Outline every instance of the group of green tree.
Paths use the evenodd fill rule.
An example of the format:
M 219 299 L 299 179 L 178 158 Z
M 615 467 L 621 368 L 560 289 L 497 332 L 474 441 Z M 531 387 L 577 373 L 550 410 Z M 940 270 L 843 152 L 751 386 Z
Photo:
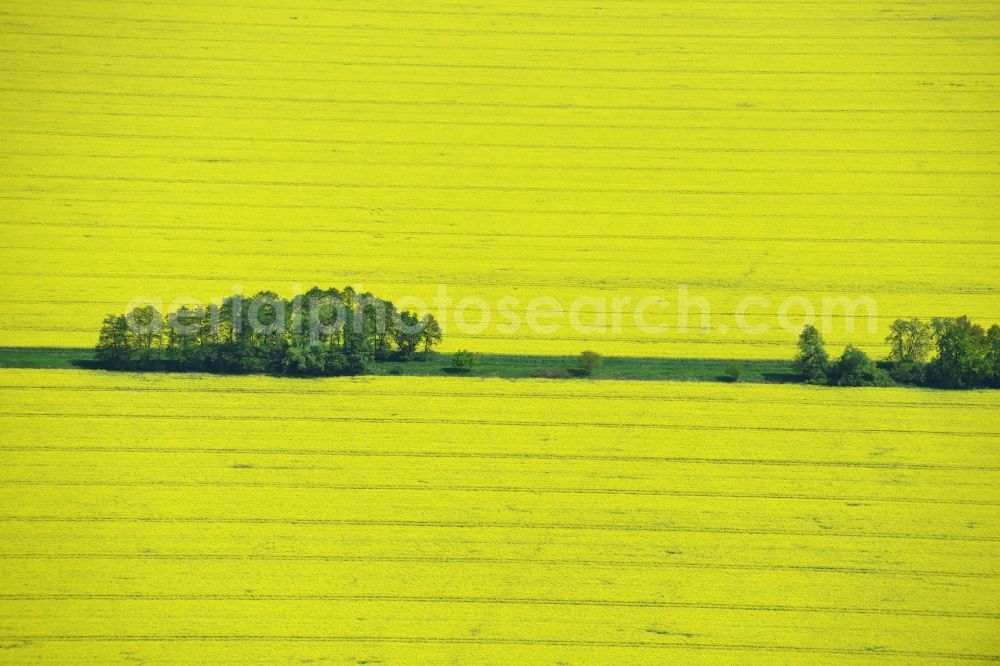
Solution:
M 847 346 L 839 358 L 831 360 L 826 352 L 822 336 L 814 326 L 807 325 L 800 336 L 794 366 L 806 382 L 839 386 L 887 386 L 897 383 L 951 389 L 986 387 L 1000 388 L 1000 325 L 993 324 L 987 331 L 965 316 L 954 318 L 935 318 L 926 322 L 916 318 L 895 320 L 886 341 L 890 348 L 887 358 L 878 364 L 863 351 L 851 345 Z
M 275 373 L 295 375 L 353 375 L 369 373 L 374 360 L 409 361 L 427 357 L 443 337 L 440 325 L 431 314 L 420 317 L 411 311 L 398 311 L 391 302 L 347 287 L 343 290 L 314 288 L 291 300 L 281 299 L 276 293 L 264 291 L 248 298 L 237 295 L 207 306 L 183 307 L 164 315 L 151 305 L 141 305 L 122 315 L 110 314 L 103 321 L 96 350 L 97 362 L 106 369 L 196 371 L 233 374 L 246 373 Z

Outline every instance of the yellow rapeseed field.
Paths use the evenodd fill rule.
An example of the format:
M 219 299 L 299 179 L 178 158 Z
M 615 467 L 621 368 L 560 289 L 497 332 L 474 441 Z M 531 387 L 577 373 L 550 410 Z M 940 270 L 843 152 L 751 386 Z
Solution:
M 537 296 L 611 298 L 663 296 L 671 305 L 649 316 L 672 327 L 656 335 L 642 334 L 628 316 L 621 327 L 505 335 L 496 316 L 484 330 L 449 331 L 444 348 L 521 353 L 575 353 L 584 348 L 636 356 L 784 358 L 796 334 L 774 322 L 779 303 L 793 295 L 822 308 L 822 297 L 870 297 L 879 305 L 876 329 L 847 330 L 838 309 L 827 337 L 837 348 L 852 340 L 879 354 L 888 323 L 897 316 L 961 315 L 987 321 L 1000 311 L 996 257 L 1000 132 L 996 122 L 999 18 L 994 3 L 981 0 L 614 2 L 390 2 L 285 3 L 10 0 L 0 10 L 0 151 L 3 311 L 0 345 L 92 345 L 101 317 L 138 297 L 203 300 L 267 288 L 290 296 L 296 287 L 358 285 L 390 298 L 430 298 L 445 284 L 453 297 L 518 298 L 517 310 Z M 716 318 L 683 332 L 676 319 L 678 284 L 709 301 Z M 768 299 L 772 305 L 752 307 L 753 321 L 771 324 L 767 333 L 737 331 L 732 313 L 748 295 Z M 791 328 L 800 327 L 805 306 L 792 308 Z
M 101 318 L 135 299 L 206 301 L 233 293 L 351 285 L 394 299 L 431 299 L 446 288 L 444 350 L 677 357 L 788 358 L 805 312 L 845 298 L 877 304 L 874 328 L 831 307 L 826 337 L 833 352 L 854 341 L 877 357 L 892 318 L 967 314 L 984 324 L 998 320 L 1000 13 L 989 0 L 814 0 L 379 2 L 303 0 L 4 0 L 0 9 L 0 346 L 93 346 Z M 2 369 L 0 378 L 0 663 L 628 663 L 963 663 L 1000 660 L 1000 407 L 993 393 L 793 386 L 396 377 L 315 380 Z M 619 325 L 583 314 L 584 326 L 547 332 L 453 325 L 466 296 L 525 315 L 532 299 L 627 299 Z M 681 293 L 711 307 L 711 322 L 679 323 Z M 652 336 L 633 318 L 639 303 L 654 298 L 647 322 L 668 327 Z M 749 297 L 751 319 L 769 330 L 750 333 L 736 317 Z
M 416 377 L 306 380 L 5 370 L 0 376 L 2 572 L 0 660 L 16 663 L 199 662 L 460 663 L 941 663 L 996 659 L 1000 651 L 998 473 L 997 401 L 990 393 L 655 382 L 549 382 Z

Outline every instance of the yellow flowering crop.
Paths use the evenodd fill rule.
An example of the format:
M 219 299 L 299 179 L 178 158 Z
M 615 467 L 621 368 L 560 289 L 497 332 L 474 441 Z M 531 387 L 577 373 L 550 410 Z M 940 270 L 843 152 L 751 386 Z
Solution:
M 892 319 L 965 314 L 987 325 L 998 319 L 998 8 L 988 0 L 807 0 L 404 2 L 293 0 L 7 0 L 0 8 L 0 346 L 91 346 L 103 316 L 138 298 L 174 302 L 349 284 L 390 298 L 431 300 L 447 286 L 444 350 L 713 358 L 789 358 L 806 309 L 844 298 L 878 305 L 873 327 L 833 310 L 825 334 L 833 354 L 852 341 L 877 357 Z M 3 369 L 0 373 L 0 662 L 9 663 L 732 663 L 968 663 L 1000 656 L 997 400 L 992 393 L 754 385 L 393 377 L 305 380 Z M 532 300 L 627 299 L 620 325 L 582 314 L 584 327 L 503 332 L 501 318 L 459 331 L 453 318 L 467 296 L 524 315 Z M 711 323 L 677 321 L 679 288 L 711 305 Z M 637 304 L 651 298 L 648 323 L 668 326 L 653 336 L 639 329 Z M 750 333 L 737 317 L 750 298 L 749 318 L 770 328 Z M 792 325 L 775 321 L 784 302 Z
M 391 298 L 431 299 L 440 283 L 455 297 L 517 298 L 521 310 L 534 298 L 631 297 L 621 329 L 584 315 L 594 329 L 504 334 L 497 314 L 483 331 L 446 327 L 445 348 L 518 353 L 576 353 L 585 347 L 620 355 L 758 358 L 786 357 L 805 312 L 793 307 L 789 329 L 775 326 L 776 309 L 789 296 L 807 300 L 820 311 L 823 297 L 869 297 L 878 304 L 878 323 L 850 330 L 836 310 L 827 338 L 836 348 L 853 341 L 878 354 L 889 323 L 898 316 L 969 316 L 988 323 L 999 312 L 997 246 L 996 17 L 989 2 L 683 3 L 622 2 L 599 7 L 573 2 L 515 2 L 480 5 L 346 2 L 305 4 L 175 3 L 36 0 L 5 4 L 0 99 L 3 312 L 0 345 L 90 346 L 102 317 L 138 297 L 208 301 L 234 292 L 354 284 Z M 674 315 L 679 283 L 710 302 L 715 318 L 682 331 Z M 649 295 L 674 302 L 649 318 L 671 326 L 655 336 L 639 333 L 630 312 Z M 749 310 L 771 330 L 753 335 L 738 328 L 732 314 L 745 297 L 763 297 L 773 304 Z
M 997 654 L 997 405 L 991 393 L 698 383 L 388 378 L 306 380 L 7 370 L 0 375 L 4 445 L 0 617 L 6 658 L 15 661 L 204 661 L 381 660 L 387 662 L 661 663 L 668 661 L 854 662 L 892 657 L 904 663 L 935 663 Z

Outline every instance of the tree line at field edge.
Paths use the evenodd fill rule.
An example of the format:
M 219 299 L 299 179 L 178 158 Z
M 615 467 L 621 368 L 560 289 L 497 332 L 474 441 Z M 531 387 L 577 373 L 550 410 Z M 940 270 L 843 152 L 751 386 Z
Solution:
M 421 317 L 409 311 L 400 311 L 389 301 L 348 287 L 343 290 L 314 288 L 291 300 L 283 300 L 273 292 L 263 291 L 249 298 L 236 295 L 205 307 L 183 307 L 164 316 L 152 305 L 139 305 L 124 315 L 109 314 L 103 321 L 95 351 L 98 364 L 105 369 L 130 370 L 202 371 L 229 374 L 268 373 L 308 376 L 358 375 L 370 372 L 374 361 L 410 361 L 426 359 L 443 337 L 439 322 L 430 314 Z
M 410 311 L 399 311 L 392 302 L 348 287 L 342 290 L 314 288 L 288 301 L 267 290 L 247 299 L 238 294 L 206 307 L 185 306 L 164 315 L 151 305 L 140 305 L 125 314 L 108 314 L 103 321 L 95 351 L 98 366 L 109 370 L 196 371 L 229 374 L 269 373 L 302 376 L 358 375 L 371 373 L 375 361 L 405 362 L 428 359 L 444 336 L 440 325 L 431 313 L 421 317 Z M 799 337 L 793 367 L 802 382 L 838 386 L 890 386 L 898 384 L 954 389 L 989 387 L 1000 388 L 1000 324 L 985 330 L 964 316 L 926 321 L 915 318 L 894 320 L 886 341 L 891 349 L 885 361 L 875 362 L 861 349 L 849 344 L 838 358 L 831 360 L 819 329 L 807 324 Z M 578 369 L 544 368 L 531 375 L 542 379 L 594 375 L 604 359 L 597 352 L 585 351 L 577 357 Z M 461 348 L 445 372 L 470 373 L 479 362 L 480 355 Z M 740 381 L 744 371 L 735 361 L 727 366 L 727 381 Z M 390 374 L 405 374 L 399 365 Z
M 798 352 L 792 365 L 806 383 L 839 386 L 891 386 L 897 384 L 949 389 L 1000 388 L 1000 325 L 994 324 L 987 330 L 971 321 L 967 316 L 948 318 L 940 317 L 925 321 L 915 318 L 894 320 L 886 340 L 891 350 L 884 362 L 876 363 L 863 350 L 848 344 L 839 358 L 829 359 L 820 330 L 810 325 L 805 326 L 798 340 Z

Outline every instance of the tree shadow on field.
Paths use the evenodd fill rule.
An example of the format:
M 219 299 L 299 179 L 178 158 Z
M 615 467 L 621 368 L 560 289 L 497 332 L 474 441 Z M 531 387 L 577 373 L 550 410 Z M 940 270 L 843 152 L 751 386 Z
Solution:
M 793 373 L 763 373 L 762 376 L 766 383 L 772 383 L 784 384 L 788 383 L 802 383 L 803 381 L 800 375 Z

